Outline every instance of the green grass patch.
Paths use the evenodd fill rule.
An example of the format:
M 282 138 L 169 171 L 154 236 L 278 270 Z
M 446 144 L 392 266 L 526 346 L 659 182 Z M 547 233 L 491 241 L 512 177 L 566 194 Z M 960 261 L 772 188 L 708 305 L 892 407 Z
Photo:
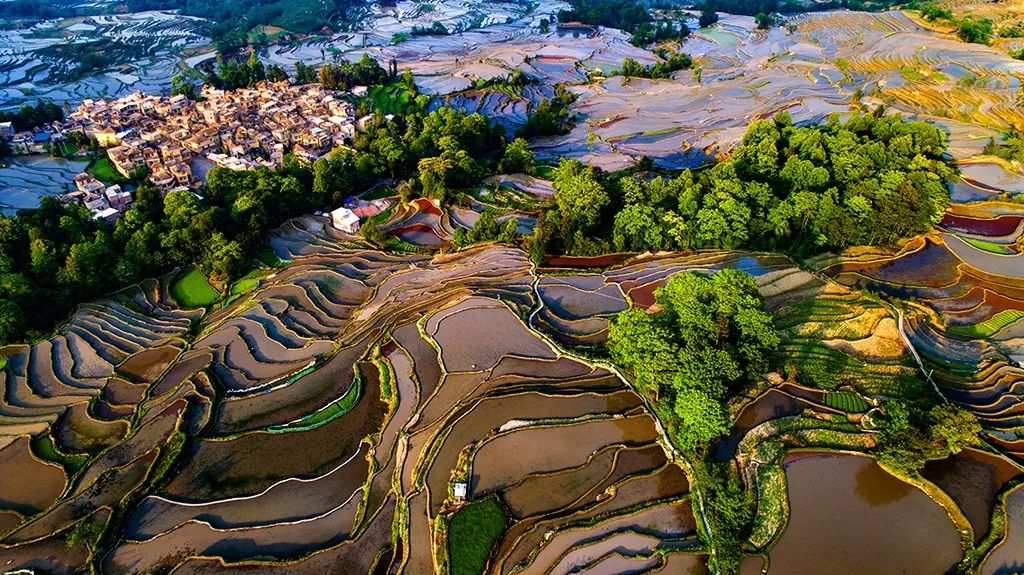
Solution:
M 249 292 L 257 286 L 265 271 L 260 269 L 254 269 L 244 276 L 235 281 L 231 286 L 229 293 L 232 296 L 237 296 Z
M 178 302 L 188 308 L 206 307 L 218 299 L 220 295 L 210 284 L 205 276 L 196 268 L 192 268 L 174 283 L 171 289 L 172 295 Z
M 265 248 L 260 250 L 256 253 L 255 258 L 258 262 L 272 268 L 277 268 L 282 267 L 288 263 L 288 261 L 279 258 L 271 248 Z
M 372 200 L 388 198 L 396 195 L 398 193 L 391 186 L 385 185 L 380 185 L 361 196 L 362 200 L 372 201 Z
M 82 454 L 65 454 L 59 451 L 53 442 L 52 438 L 48 435 L 42 435 L 31 438 L 30 447 L 33 454 L 40 459 L 62 465 L 65 469 L 68 475 L 72 475 L 85 466 L 90 458 L 86 455 Z
M 851 392 L 841 391 L 843 392 L 830 392 L 825 395 L 825 402 L 827 406 L 849 413 L 861 413 L 865 412 L 869 409 L 870 405 L 863 397 L 858 394 Z
M 357 377 L 343 396 L 319 410 L 294 421 L 285 424 L 275 425 L 268 428 L 270 432 L 305 431 L 319 427 L 348 412 L 355 406 L 361 396 L 361 381 Z
M 8 358 L 6 357 L 0 357 L 0 370 L 2 370 L 6 368 L 9 362 Z
M 99 180 L 105 183 L 114 183 L 123 179 L 120 174 L 116 172 L 108 157 L 102 157 L 95 162 L 86 170 Z
M 373 86 L 368 89 L 367 94 L 362 101 L 366 102 L 373 110 L 378 110 L 385 114 L 399 114 L 405 111 L 410 105 L 414 101 L 415 95 L 407 89 L 405 85 L 397 82 L 390 84 Z
M 968 244 L 978 249 L 983 251 L 1000 255 L 1011 255 L 1015 253 L 1006 246 L 992 242 L 969 237 L 961 237 L 962 240 Z
M 953 326 L 949 327 L 948 331 L 953 334 L 973 338 L 987 338 L 996 334 L 1011 325 L 1024 318 L 1024 311 L 1016 310 L 1003 310 L 984 322 L 975 325 L 965 326 Z
M 495 495 L 470 503 L 455 513 L 451 520 L 448 531 L 448 542 L 452 575 L 478 575 L 482 573 L 497 539 L 506 529 L 508 520 L 505 511 Z

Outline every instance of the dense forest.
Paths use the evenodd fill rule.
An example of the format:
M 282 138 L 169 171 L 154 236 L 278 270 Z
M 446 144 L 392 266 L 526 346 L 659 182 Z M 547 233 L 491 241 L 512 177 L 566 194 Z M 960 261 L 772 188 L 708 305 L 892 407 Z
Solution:
M 745 248 L 779 250 L 805 254 L 855 245 L 892 245 L 901 239 L 930 230 L 948 205 L 947 181 L 955 172 L 944 155 L 947 140 L 941 130 L 922 121 L 907 121 L 898 115 L 884 115 L 881 109 L 874 114 L 855 115 L 844 123 L 835 118 L 820 126 L 796 127 L 786 113 L 753 123 L 732 155 L 709 169 L 696 172 L 687 170 L 673 178 L 638 179 L 624 174 L 604 175 L 579 163 L 565 160 L 554 170 L 555 201 L 544 214 L 530 246 L 535 255 L 543 253 L 596 254 L 611 250 L 634 251 L 669 249 Z

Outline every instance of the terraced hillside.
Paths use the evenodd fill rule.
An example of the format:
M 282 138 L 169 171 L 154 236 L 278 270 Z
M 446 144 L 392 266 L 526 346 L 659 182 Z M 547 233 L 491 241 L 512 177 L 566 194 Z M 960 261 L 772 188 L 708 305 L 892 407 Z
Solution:
M 746 490 L 756 494 L 757 523 L 747 545 L 753 566 L 763 554 L 785 563 L 785 488 L 792 449 L 833 448 L 869 452 L 874 442 L 867 410 L 902 377 L 913 380 L 917 369 L 894 331 L 895 319 L 885 306 L 801 270 L 781 256 L 724 252 L 639 257 L 607 269 L 585 270 L 609 262 L 562 259 L 562 268 L 535 268 L 519 250 L 492 244 L 437 257 L 392 255 L 368 249 L 333 231 L 320 216 L 291 221 L 269 239 L 274 252 L 290 263 L 265 275 L 252 291 L 206 310 L 180 310 L 154 281 L 107 302 L 87 305 L 53 339 L 2 350 L 5 397 L 0 425 L 0 558 L 6 568 L 71 574 L 89 564 L 105 573 L 324 572 L 342 566 L 354 573 L 559 573 L 673 573 L 705 569 L 710 548 L 702 494 L 691 463 L 675 455 L 652 411 L 611 366 L 578 354 L 603 339 L 609 315 L 630 305 L 650 306 L 652 291 L 674 272 L 739 267 L 755 275 L 769 308 L 781 319 L 787 356 L 797 363 L 840 361 L 853 375 L 826 392 L 808 382 L 774 377 L 730 405 L 737 426 L 715 446 L 716 457 L 744 469 Z M 901 544 L 906 556 L 948 566 L 962 560 L 975 566 L 1006 534 L 999 505 L 1021 469 L 996 455 L 978 452 L 979 464 L 935 470 L 939 505 L 922 495 L 906 505 L 930 516 L 942 552 L 895 532 L 861 546 Z M 998 469 L 987 495 L 956 491 L 979 470 Z M 963 549 L 954 526 L 968 530 Z M 813 528 L 838 537 L 832 525 Z
M 149 11 L 135 13 L 102 15 L 43 21 L 27 26 L 6 26 L 0 33 L 0 96 L 3 107 L 13 107 L 42 98 L 75 104 L 86 98 L 116 98 L 137 90 L 155 92 L 168 89 L 180 62 L 193 66 L 203 59 L 213 57 L 208 38 L 210 22 L 166 12 Z M 205 56 L 196 54 L 205 50 L 211 53 Z

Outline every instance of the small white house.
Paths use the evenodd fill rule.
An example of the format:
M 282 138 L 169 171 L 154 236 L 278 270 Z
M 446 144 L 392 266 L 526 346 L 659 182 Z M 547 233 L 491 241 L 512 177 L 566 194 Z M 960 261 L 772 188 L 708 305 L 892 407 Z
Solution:
M 453 492 L 454 498 L 457 502 L 461 502 L 465 500 L 468 494 L 468 487 L 467 483 L 463 482 L 456 482 L 453 487 Z
M 341 207 L 333 211 L 330 215 L 333 226 L 337 229 L 352 234 L 358 232 L 360 225 L 359 217 L 351 210 L 345 207 Z

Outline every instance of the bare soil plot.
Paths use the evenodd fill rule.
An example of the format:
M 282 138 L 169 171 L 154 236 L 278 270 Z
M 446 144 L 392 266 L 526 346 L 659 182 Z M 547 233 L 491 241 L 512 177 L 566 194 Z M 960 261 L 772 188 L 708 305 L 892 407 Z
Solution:
M 66 478 L 64 469 L 58 465 L 41 461 L 33 456 L 30 449 L 28 437 L 22 436 L 0 450 L 0 509 L 9 510 L 25 515 L 30 515 L 48 508 L 62 493 L 65 487 Z

